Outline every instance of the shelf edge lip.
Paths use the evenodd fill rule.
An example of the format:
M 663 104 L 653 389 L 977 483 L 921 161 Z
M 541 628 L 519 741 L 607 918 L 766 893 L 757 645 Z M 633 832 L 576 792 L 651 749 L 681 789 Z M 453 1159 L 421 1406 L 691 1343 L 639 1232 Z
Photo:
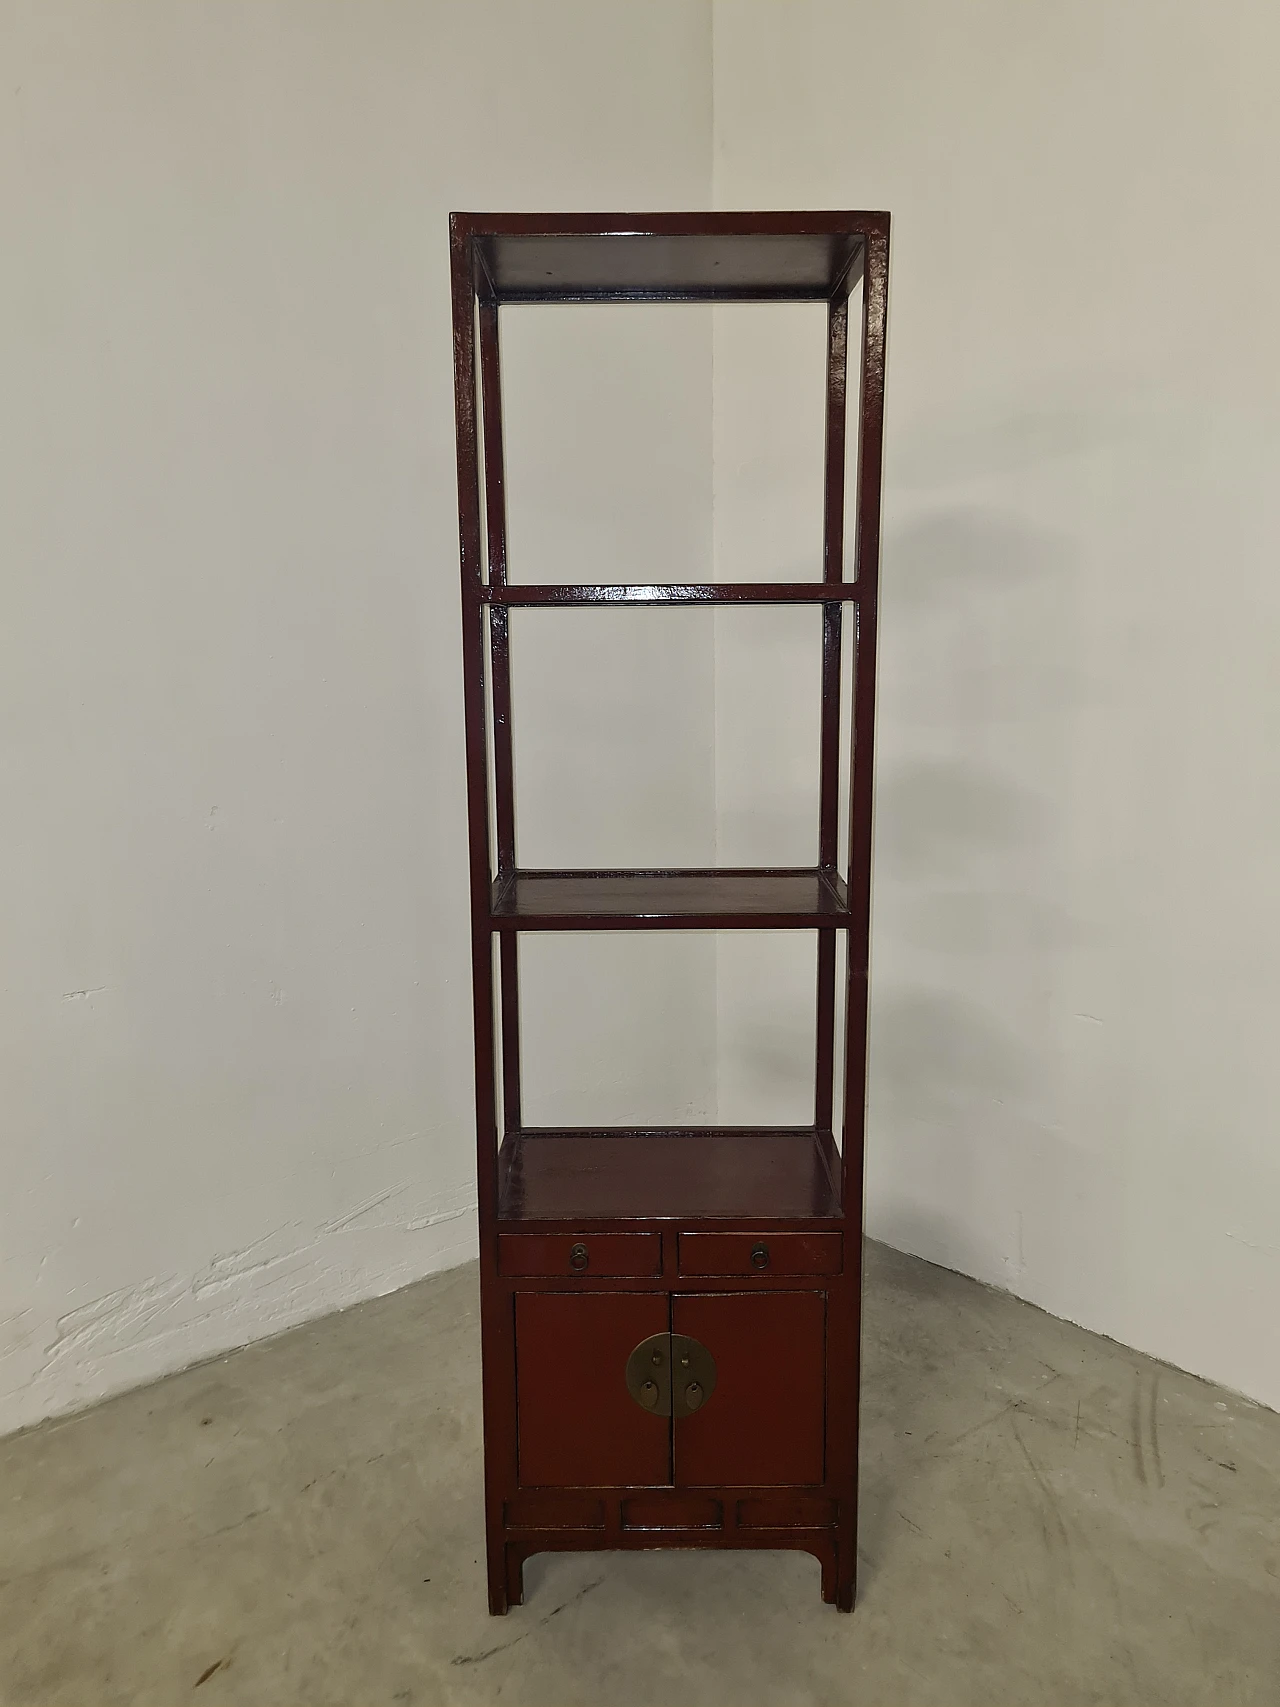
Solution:
M 572 583 L 482 584 L 478 592 L 482 603 L 499 606 L 633 606 L 685 604 L 707 605 L 757 603 L 864 603 L 870 595 L 858 580 L 846 581 L 711 583 Z
M 851 911 L 811 912 L 739 912 L 639 913 L 551 913 L 531 915 L 490 913 L 490 926 L 493 931 L 597 931 L 650 929 L 721 930 L 849 930 L 854 922 Z
M 728 878 L 793 877 L 820 879 L 830 883 L 833 874 L 828 869 L 818 865 L 796 866 L 757 866 L 691 867 L 687 866 L 601 867 L 514 867 L 504 878 L 494 880 L 509 883 L 523 879 L 553 880 L 610 879 L 643 878 L 647 879 L 676 878 Z M 841 881 L 839 873 L 835 873 L 836 881 Z
M 579 1213 L 523 1215 L 500 1209 L 493 1225 L 498 1233 L 563 1233 L 570 1228 L 589 1234 L 618 1230 L 619 1223 L 625 1223 L 625 1231 L 683 1230 L 684 1222 L 715 1223 L 714 1232 L 722 1227 L 766 1233 L 844 1230 L 844 1210 L 838 1206 L 825 1211 L 783 1214 L 735 1210 L 724 1212 L 706 1210 L 639 1213 Z M 555 1277 L 502 1276 L 503 1286 L 523 1290 L 553 1289 L 564 1281 Z M 698 1290 L 698 1283 L 711 1279 L 743 1281 L 744 1276 L 679 1276 L 690 1291 Z M 835 1276 L 778 1277 L 780 1287 L 796 1287 L 800 1283 Z M 645 1276 L 653 1290 L 662 1290 L 662 1276 Z M 614 1283 L 619 1277 L 596 1277 Z M 820 1290 L 804 1285 L 801 1290 Z M 530 1281 L 543 1283 L 530 1287 Z
M 646 1139 L 658 1137 L 678 1137 L 684 1139 L 758 1137 L 773 1138 L 826 1139 L 834 1143 L 834 1134 L 828 1129 L 809 1125 L 755 1126 L 739 1124 L 714 1126 L 679 1125 L 555 1126 L 526 1126 L 509 1129 L 503 1141 L 553 1137 L 616 1139 Z
M 498 306 L 570 305 L 575 304 L 712 304 L 755 303 L 772 304 L 829 302 L 849 275 L 849 269 L 842 269 L 837 286 L 805 288 L 736 287 L 678 288 L 645 287 L 528 289 L 492 287 L 491 301 Z
M 852 927 L 853 909 L 840 873 L 818 867 L 701 868 L 654 869 L 584 868 L 565 870 L 516 869 L 494 880 L 490 891 L 489 926 L 492 931 L 651 929 L 754 929 L 846 930 Z M 583 884 L 634 879 L 661 887 L 665 880 L 706 880 L 713 886 L 721 878 L 731 882 L 739 879 L 802 878 L 816 882 L 818 893 L 799 905 L 788 905 L 766 895 L 754 904 L 712 905 L 710 896 L 694 897 L 680 907 L 652 894 L 636 898 L 635 905 L 608 904 L 580 891 Z M 542 887 L 540 910 L 524 910 L 519 901 L 522 880 L 531 880 Z M 572 906 L 558 901 L 554 890 L 560 883 L 575 885 L 580 890 Z
M 864 237 L 888 233 L 891 217 L 887 210 L 814 208 L 800 209 L 535 212 L 453 210 L 449 217 L 455 231 L 462 237 L 510 236 L 556 237 L 609 236 L 835 236 Z

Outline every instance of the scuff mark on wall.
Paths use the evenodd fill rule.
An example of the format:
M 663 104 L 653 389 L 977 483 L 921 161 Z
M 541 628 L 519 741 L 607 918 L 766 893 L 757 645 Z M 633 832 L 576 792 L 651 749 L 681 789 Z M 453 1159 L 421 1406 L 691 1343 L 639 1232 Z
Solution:
M 1225 1236 L 1230 1239 L 1252 1250 L 1263 1254 L 1280 1257 L 1280 1246 L 1257 1242 L 1249 1239 L 1240 1234 L 1227 1230 Z
M 31 1315 L 30 1309 L 24 1308 L 0 1318 L 0 1356 L 11 1355 L 26 1348 L 32 1340 L 32 1329 L 26 1324 Z
M 243 1245 L 215 1255 L 195 1274 L 152 1276 L 88 1300 L 58 1317 L 42 1350 L 38 1313 L 27 1307 L 0 1319 L 0 1352 L 8 1377 L 0 1383 L 0 1433 L 46 1416 L 66 1413 L 98 1398 L 410 1282 L 474 1254 L 476 1191 L 470 1180 L 414 1202 L 397 1202 L 411 1189 L 407 1183 L 384 1188 L 306 1236 L 299 1221 L 285 1222 Z M 387 1245 L 387 1235 L 408 1235 L 401 1245 Z M 335 1249 L 357 1253 L 335 1261 Z
M 476 1211 L 478 1206 L 477 1201 L 473 1200 L 457 1208 L 444 1210 L 405 1222 L 404 1231 L 417 1231 L 449 1221 L 460 1219 L 469 1213 Z
M 164 1279 L 152 1278 L 137 1284 L 120 1288 L 87 1302 L 58 1318 L 54 1339 L 46 1346 L 44 1368 L 47 1372 L 60 1362 L 95 1353 L 98 1342 L 124 1336 L 131 1339 L 173 1305 L 186 1289 L 180 1280 L 171 1277 Z
M 405 1183 L 382 1191 L 372 1196 L 346 1214 L 321 1224 L 319 1231 L 322 1236 L 345 1230 L 383 1204 L 408 1189 Z
M 474 1187 L 470 1185 L 457 1188 L 433 1199 L 431 1205 L 416 1212 L 396 1214 L 371 1220 L 365 1219 L 383 1204 L 401 1196 L 409 1189 L 407 1183 L 388 1189 L 370 1198 L 347 1214 L 325 1224 L 321 1229 L 322 1234 L 349 1231 L 369 1231 L 410 1232 L 419 1231 L 476 1211 L 477 1203 Z
M 297 1224 L 287 1224 L 237 1250 L 223 1254 L 215 1254 L 206 1270 L 196 1276 L 192 1283 L 192 1295 L 198 1299 L 224 1290 L 253 1277 L 258 1285 L 262 1276 L 298 1258 L 310 1245 L 295 1246 L 273 1255 L 254 1256 L 282 1234 L 297 1233 Z
M 395 1149 L 416 1142 L 421 1142 L 428 1139 L 429 1135 L 423 1129 L 415 1129 L 407 1132 L 400 1133 L 390 1137 L 375 1137 L 368 1144 L 349 1152 L 350 1159 L 373 1155 L 386 1150 Z

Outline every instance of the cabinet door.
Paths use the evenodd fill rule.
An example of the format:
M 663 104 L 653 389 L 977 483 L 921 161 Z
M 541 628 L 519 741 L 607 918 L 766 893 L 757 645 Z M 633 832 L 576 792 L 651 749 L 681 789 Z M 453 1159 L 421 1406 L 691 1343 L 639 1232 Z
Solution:
M 629 1394 L 625 1375 L 628 1356 L 643 1338 L 668 1332 L 669 1296 L 650 1293 L 519 1293 L 516 1298 L 517 1409 L 519 1480 L 524 1487 L 663 1486 L 671 1483 L 671 1418 L 646 1413 Z
M 678 1295 L 673 1299 L 672 1330 L 700 1341 L 717 1365 L 715 1389 L 701 1410 L 677 1419 L 673 1431 L 675 1484 L 684 1487 L 730 1485 L 814 1485 L 823 1481 L 825 1402 L 825 1299 L 823 1294 L 764 1291 L 750 1294 Z

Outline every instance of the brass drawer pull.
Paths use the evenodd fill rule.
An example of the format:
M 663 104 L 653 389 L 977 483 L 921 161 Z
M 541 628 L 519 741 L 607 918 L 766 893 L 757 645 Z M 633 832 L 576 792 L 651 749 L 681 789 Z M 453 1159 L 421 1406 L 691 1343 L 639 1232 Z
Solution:
M 571 1247 L 569 1255 L 570 1266 L 577 1272 L 581 1272 L 587 1270 L 589 1259 L 588 1250 L 585 1243 L 578 1242 Z
M 750 1254 L 750 1260 L 753 1267 L 759 1270 L 767 1268 L 769 1264 L 769 1253 L 767 1245 L 763 1242 L 758 1242 L 753 1247 Z

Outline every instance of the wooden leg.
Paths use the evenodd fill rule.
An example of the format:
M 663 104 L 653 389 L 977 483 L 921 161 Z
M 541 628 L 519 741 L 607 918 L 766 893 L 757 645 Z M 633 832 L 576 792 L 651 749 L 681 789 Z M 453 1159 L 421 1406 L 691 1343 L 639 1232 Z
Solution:
M 507 1567 L 505 1555 L 507 1549 L 499 1542 L 490 1546 L 488 1553 L 488 1578 L 489 1610 L 491 1615 L 500 1616 L 507 1614 L 510 1604 Z
M 839 1611 L 850 1612 L 854 1610 L 856 1595 L 856 1537 L 841 1535 L 836 1543 L 836 1586 L 835 1603 Z
M 837 1597 L 837 1556 L 834 1546 L 830 1546 L 818 1555 L 821 1568 L 821 1595 L 824 1603 L 831 1604 L 835 1602 Z
M 506 1548 L 506 1574 L 508 1604 L 518 1606 L 524 1603 L 523 1570 L 525 1556 L 522 1550 L 510 1543 Z

